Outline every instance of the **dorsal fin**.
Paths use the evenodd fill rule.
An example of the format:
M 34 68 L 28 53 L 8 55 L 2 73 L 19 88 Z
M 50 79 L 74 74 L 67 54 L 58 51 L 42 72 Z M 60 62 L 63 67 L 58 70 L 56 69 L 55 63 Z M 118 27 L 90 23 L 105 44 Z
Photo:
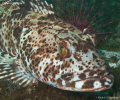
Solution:
M 45 1 L 44 3 L 42 2 L 39 1 L 41 0 L 34 0 L 37 2 L 35 3 L 31 1 L 30 2 L 31 7 L 32 6 L 31 10 L 33 10 L 33 11 L 41 13 L 41 11 L 43 15 L 52 14 L 54 14 L 52 3 L 51 5 L 47 5 L 49 4 Z M 36 3 L 37 3 L 37 4 L 36 5 Z
M 52 4 L 48 4 L 45 0 L 45 2 L 41 2 L 41 0 L 29 0 L 31 1 L 25 0 L 7 0 L 9 1 L 6 0 L 6 2 L 2 2 L 2 5 L 7 6 L 5 5 L 15 6 L 19 6 L 22 10 L 23 8 L 29 11 L 33 11 L 36 12 L 44 14 L 42 15 L 46 15 L 51 14 L 49 15 L 53 14 L 54 15 L 53 7 Z

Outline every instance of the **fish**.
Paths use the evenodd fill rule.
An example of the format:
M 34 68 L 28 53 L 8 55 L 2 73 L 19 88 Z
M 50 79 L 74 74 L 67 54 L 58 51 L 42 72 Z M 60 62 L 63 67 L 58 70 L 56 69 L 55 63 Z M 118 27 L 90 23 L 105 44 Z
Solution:
M 112 87 L 114 80 L 114 76 L 111 74 L 109 65 L 104 58 L 99 52 L 96 47 L 96 41 L 95 34 L 89 34 L 89 33 L 87 28 L 81 30 L 67 22 L 61 19 L 56 17 L 53 8 L 52 4 L 48 4 L 46 1 L 42 2 L 39 0 L 32 0 L 28 1 L 22 0 L 9 0 L 0 4 L 0 35 L 0 79 L 6 78 L 15 82 L 24 87 L 34 84 L 40 81 L 44 83 L 63 90 L 83 92 L 100 91 L 106 90 Z

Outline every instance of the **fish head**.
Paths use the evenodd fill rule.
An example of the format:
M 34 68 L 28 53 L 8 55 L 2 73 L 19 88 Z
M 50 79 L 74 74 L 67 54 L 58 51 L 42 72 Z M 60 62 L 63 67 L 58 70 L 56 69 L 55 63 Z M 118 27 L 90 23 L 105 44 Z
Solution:
M 31 69 L 36 77 L 41 81 L 45 83 L 50 84 L 60 89 L 74 91 L 100 91 L 108 89 L 113 85 L 113 81 L 114 79 L 112 75 L 110 74 L 110 70 L 109 66 L 98 51 L 97 50 L 95 44 L 95 39 L 94 35 L 84 34 L 79 30 L 75 28 L 75 31 L 70 31 L 66 33 L 60 33 L 54 34 L 57 32 L 53 30 L 42 30 L 39 35 L 39 30 L 35 32 L 38 35 L 35 35 L 34 39 L 32 38 L 34 34 L 34 32 L 30 32 L 32 33 L 30 36 L 33 42 L 32 48 L 34 52 L 31 54 L 30 59 L 31 63 L 30 65 Z
M 60 63 L 57 65 L 55 65 L 57 70 L 60 72 L 55 74 L 55 80 L 57 80 L 57 87 L 65 90 L 78 91 L 100 91 L 105 90 L 111 87 L 113 83 L 113 77 L 110 73 L 110 69 L 108 65 L 104 59 L 97 50 L 95 45 L 96 45 L 95 41 L 95 37 L 93 34 L 93 36 L 88 34 L 84 35 L 78 34 L 79 35 L 75 34 L 74 35 L 70 34 L 72 35 L 62 39 L 61 39 L 58 45 L 57 55 L 56 56 L 54 60 L 55 62 L 57 61 Z

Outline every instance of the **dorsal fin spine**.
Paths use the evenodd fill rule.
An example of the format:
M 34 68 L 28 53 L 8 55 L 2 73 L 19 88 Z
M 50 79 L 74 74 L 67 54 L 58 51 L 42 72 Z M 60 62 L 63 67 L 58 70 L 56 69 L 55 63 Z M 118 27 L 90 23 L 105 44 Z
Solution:
M 48 6 L 47 0 L 46 2 L 45 0 L 45 4 Z

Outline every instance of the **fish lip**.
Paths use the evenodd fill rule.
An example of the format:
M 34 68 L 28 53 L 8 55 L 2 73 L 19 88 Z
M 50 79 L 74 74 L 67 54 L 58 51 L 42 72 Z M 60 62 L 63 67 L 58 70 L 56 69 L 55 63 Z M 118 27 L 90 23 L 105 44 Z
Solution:
M 76 86 L 76 83 L 80 83 L 80 84 L 84 82 L 84 85 L 80 87 L 82 88 L 77 88 L 77 86 L 75 87 L 69 86 L 69 84 L 68 84 L 65 86 L 59 86 L 58 84 L 57 88 L 59 88 L 63 90 L 66 90 L 80 92 L 93 92 L 106 90 L 112 87 L 114 80 L 114 78 L 112 74 L 109 74 L 104 76 L 100 77 L 102 76 L 96 78 L 94 77 L 89 78 L 82 80 L 78 80 L 71 83 L 71 84 L 75 84 Z M 95 82 L 99 82 L 100 85 L 101 83 L 101 87 L 98 87 L 98 89 L 95 85 L 94 87 L 95 83 Z M 89 84 L 92 83 L 91 85 L 94 84 L 92 87 L 89 87 Z
M 90 77 L 85 79 L 86 81 L 89 80 L 104 80 L 111 79 L 111 82 L 109 81 L 110 84 L 114 82 L 114 76 L 113 75 L 109 73 L 109 74 L 101 76 Z
M 112 74 L 108 74 L 104 76 L 95 76 L 86 78 L 85 80 L 98 80 L 107 79 L 108 76 Z

